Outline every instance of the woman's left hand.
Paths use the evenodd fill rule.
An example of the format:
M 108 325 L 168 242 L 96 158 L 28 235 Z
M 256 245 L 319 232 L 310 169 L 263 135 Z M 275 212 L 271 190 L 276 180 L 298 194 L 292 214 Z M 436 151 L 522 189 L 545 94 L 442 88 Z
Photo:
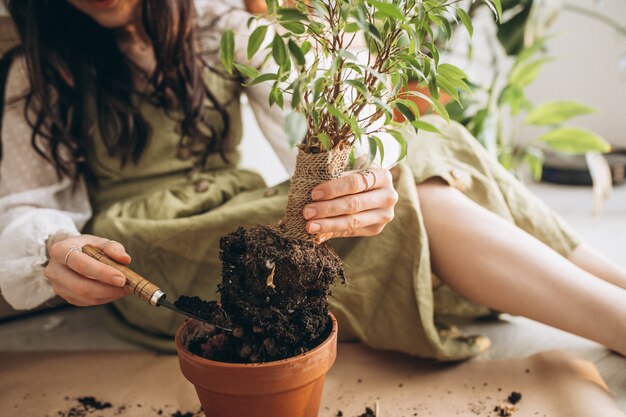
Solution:
M 370 236 L 379 234 L 383 229 L 394 217 L 394 207 L 398 200 L 398 195 L 393 185 L 392 175 L 388 169 L 373 168 L 367 170 L 346 172 L 343 176 L 337 179 L 328 181 L 317 186 L 312 191 L 311 196 L 314 202 L 305 206 L 302 213 L 307 221 L 306 228 L 308 233 L 317 235 L 316 241 L 320 243 L 331 238 L 340 237 Z

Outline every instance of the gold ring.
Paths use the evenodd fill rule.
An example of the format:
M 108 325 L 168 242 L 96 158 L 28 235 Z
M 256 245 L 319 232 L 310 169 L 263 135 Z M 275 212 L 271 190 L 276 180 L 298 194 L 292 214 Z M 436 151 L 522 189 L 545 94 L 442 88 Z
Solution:
M 71 247 L 65 256 L 64 260 L 64 264 L 69 267 L 68 262 L 67 264 L 69 256 L 74 252 L 81 252 L 81 249 L 77 247 Z
M 375 184 L 376 186 L 377 179 L 375 174 L 372 170 L 368 169 L 364 169 L 366 170 L 359 171 L 358 174 L 360 174 L 363 178 L 367 186 L 364 192 L 367 192 L 374 188 Z M 373 178 L 373 181 L 371 185 L 369 183 L 368 177 L 370 174 Z
M 117 243 L 116 241 L 112 240 L 108 240 L 104 242 L 100 247 L 101 250 L 104 250 L 107 245 L 113 243 Z

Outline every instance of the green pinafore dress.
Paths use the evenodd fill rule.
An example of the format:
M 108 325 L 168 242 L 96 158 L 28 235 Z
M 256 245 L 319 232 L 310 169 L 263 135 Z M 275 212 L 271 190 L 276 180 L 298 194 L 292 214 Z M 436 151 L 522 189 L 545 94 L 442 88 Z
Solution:
M 398 166 L 395 185 L 399 195 L 395 218 L 380 235 L 364 238 L 334 239 L 332 244 L 344 262 L 349 284 L 337 284 L 330 299 L 331 308 L 338 319 L 342 339 L 357 339 L 374 348 L 399 351 L 414 355 L 442 360 L 460 360 L 479 354 L 489 346 L 489 340 L 481 336 L 467 337 L 442 321 L 445 316 L 475 317 L 492 313 L 489 309 L 468 302 L 440 282 L 431 271 L 428 241 L 415 184 L 438 176 L 479 204 L 530 233 L 565 256 L 578 244 L 578 239 L 561 220 L 501 167 L 462 126 L 432 117 L 429 121 L 437 125 L 443 134 L 422 132 L 409 138 L 408 160 Z M 282 216 L 287 201 L 288 183 L 268 190 L 259 174 L 237 168 L 242 128 L 238 84 L 209 73 L 206 81 L 221 103 L 231 102 L 227 108 L 231 120 L 225 148 L 228 162 L 224 162 L 219 155 L 212 155 L 201 170 L 194 169 L 193 159 L 179 154 L 179 124 L 164 111 L 148 102 L 140 103 L 140 110 L 153 129 L 150 141 L 139 163 L 121 166 L 118 158 L 110 157 L 97 131 L 89 151 L 88 162 L 97 181 L 89 188 L 94 214 L 86 232 L 121 242 L 132 257 L 132 268 L 159 285 L 171 301 L 182 295 L 197 295 L 206 299 L 218 299 L 217 285 L 220 280 L 219 238 L 238 226 L 277 222 Z M 114 303 L 107 318 L 108 328 L 123 338 L 163 351 L 174 351 L 173 334 L 183 319 L 170 311 L 151 306 L 129 295 Z M 217 131 L 221 131 L 222 117 L 207 106 L 208 114 Z

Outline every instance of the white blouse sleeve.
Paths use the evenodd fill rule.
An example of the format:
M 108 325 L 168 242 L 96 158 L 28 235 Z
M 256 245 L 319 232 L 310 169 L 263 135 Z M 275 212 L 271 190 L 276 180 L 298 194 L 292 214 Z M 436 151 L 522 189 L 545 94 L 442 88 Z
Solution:
M 235 35 L 235 41 L 234 62 L 251 65 L 260 68 L 263 60 L 261 54 L 257 54 L 251 61 L 247 59 L 247 44 L 250 35 L 257 26 L 257 22 L 253 21 L 248 25 L 251 15 L 243 9 L 231 6 L 225 1 L 195 1 L 201 21 L 201 26 L 212 28 L 203 35 L 204 47 L 208 50 L 219 51 L 219 41 L 224 30 L 232 29 Z M 252 110 L 263 134 L 270 144 L 290 175 L 294 173 L 297 149 L 289 144 L 284 127 L 286 112 L 277 106 L 270 106 L 268 100 L 270 89 L 269 83 L 262 83 L 245 89 Z M 265 44 L 269 44 L 273 38 L 271 25 L 266 36 Z M 286 102 L 284 107 L 288 108 L 290 103 Z M 264 68 L 268 68 L 271 64 L 267 63 Z M 264 45 L 259 49 L 263 49 Z
M 7 302 L 15 309 L 32 309 L 55 295 L 43 272 L 44 266 L 47 261 L 46 246 L 47 239 L 57 234 L 78 235 L 80 230 L 91 216 L 91 210 L 85 186 L 82 181 L 74 187 L 69 179 L 59 180 L 53 167 L 36 152 L 31 145 L 31 129 L 24 118 L 24 100 L 14 100 L 23 95 L 29 86 L 23 59 L 18 59 L 12 66 L 7 82 L 4 119 L 2 125 L 2 159 L 0 163 L 0 291 Z

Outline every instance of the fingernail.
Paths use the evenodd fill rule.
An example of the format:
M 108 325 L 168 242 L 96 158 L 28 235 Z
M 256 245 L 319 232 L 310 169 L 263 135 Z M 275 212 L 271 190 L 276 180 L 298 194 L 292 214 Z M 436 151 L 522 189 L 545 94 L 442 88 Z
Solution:
M 309 233 L 313 233 L 318 232 L 321 228 L 321 226 L 320 225 L 316 223 L 311 223 L 309 227 Z
M 310 207 L 309 208 L 305 208 L 304 213 L 305 220 L 306 219 L 310 219 L 316 216 L 317 212 L 318 211 L 314 208 Z
M 120 276 L 114 276 L 112 279 L 113 283 L 117 286 L 121 287 L 125 285 L 126 281 L 126 280 L 124 277 Z
M 312 199 L 314 200 L 318 200 L 324 197 L 324 192 L 320 190 L 314 190 L 311 195 Z

